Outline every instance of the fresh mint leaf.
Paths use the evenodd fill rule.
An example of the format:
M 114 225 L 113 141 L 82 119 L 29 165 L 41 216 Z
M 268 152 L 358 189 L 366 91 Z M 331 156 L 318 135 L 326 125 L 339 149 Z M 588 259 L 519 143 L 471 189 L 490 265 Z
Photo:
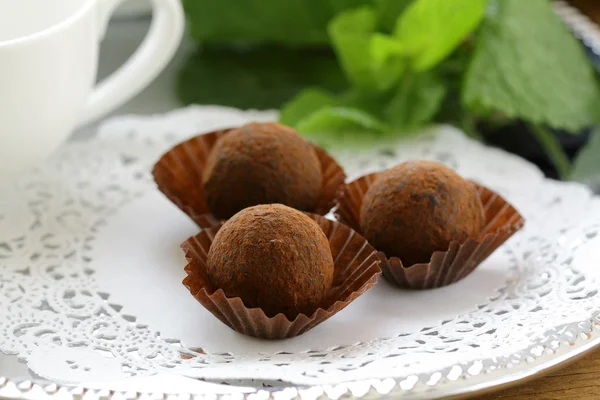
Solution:
M 479 25 L 484 15 L 487 0 L 416 0 L 408 6 L 399 18 L 395 30 L 395 34 L 403 46 L 405 55 L 409 57 L 412 69 L 416 71 L 425 71 L 432 68 L 444 59 L 458 47 L 461 42 Z
M 345 11 L 336 16 L 331 22 L 328 30 L 335 50 L 341 65 L 348 78 L 356 88 L 369 92 L 376 92 L 385 90 L 392 86 L 400 77 L 404 68 L 404 63 L 401 57 L 401 46 L 394 38 L 376 32 L 377 24 L 377 17 L 375 9 L 371 7 L 362 7 L 357 9 Z
M 501 114 L 510 119 L 522 119 L 540 126 L 544 125 L 576 132 L 598 121 L 598 111 L 600 107 L 600 90 L 591 64 L 577 40 L 567 29 L 555 14 L 548 0 L 503 0 L 490 2 L 489 10 L 476 41 L 476 49 L 465 79 L 462 97 L 463 104 L 471 111 L 481 116 Z
M 359 150 L 370 147 L 375 143 L 379 145 L 385 145 L 388 141 L 393 147 L 395 136 L 379 132 L 365 130 L 361 128 L 354 130 L 351 127 L 344 130 L 321 133 L 307 133 L 301 134 L 307 139 L 325 149 L 343 148 L 344 150 L 353 149 Z
M 331 51 L 309 50 L 297 50 L 266 47 L 254 50 L 234 51 L 205 47 L 190 57 L 179 74 L 177 84 L 178 95 L 183 103 L 216 104 L 246 109 L 251 108 L 264 109 L 277 108 L 307 87 L 318 87 L 337 92 L 347 87 L 347 83 L 338 65 L 334 55 Z
M 183 0 L 191 35 L 197 42 L 208 43 L 218 43 L 241 42 L 298 45 L 327 44 L 328 40 L 326 28 L 330 19 L 338 13 L 344 10 L 371 3 L 372 0 L 191 0 Z
M 285 104 L 280 111 L 280 122 L 291 127 L 296 127 L 298 123 L 320 109 L 336 105 L 337 101 L 331 94 L 323 90 L 315 88 L 311 88 L 303 91 L 297 96 Z
M 371 37 L 376 29 L 376 15 L 373 9 L 369 7 L 363 7 L 358 9 L 346 11 L 336 16 L 329 24 L 328 31 L 333 45 L 341 65 L 349 80 L 358 87 L 368 88 L 372 87 L 371 71 L 370 48 Z
M 405 69 L 406 65 L 402 57 L 402 47 L 399 41 L 394 38 L 394 37 L 378 33 L 374 33 L 370 39 L 370 49 L 369 54 L 371 66 L 371 74 L 376 86 L 381 90 L 386 90 L 394 85 L 402 75 Z
M 397 92 L 385 108 L 386 121 L 390 123 L 394 128 L 405 130 L 413 130 L 431 122 L 440 109 L 447 91 L 444 82 L 436 75 L 432 72 L 428 72 L 415 75 L 407 75 L 402 81 Z
M 345 147 L 343 148 L 362 148 L 370 145 L 374 142 L 382 143 L 382 141 L 390 138 L 390 127 L 374 115 L 360 109 L 338 106 L 332 107 L 326 106 L 301 121 L 296 127 L 303 135 L 323 148 Z
M 574 161 L 570 179 L 586 183 L 593 181 L 597 181 L 600 177 L 600 128 L 596 128 L 591 134 L 590 138 L 587 144 L 577 155 Z
M 388 131 L 389 127 L 385 123 L 374 116 L 362 110 L 353 108 L 345 107 L 326 106 L 313 113 L 296 124 L 296 128 L 303 133 L 314 133 L 346 131 L 372 131 L 381 132 Z

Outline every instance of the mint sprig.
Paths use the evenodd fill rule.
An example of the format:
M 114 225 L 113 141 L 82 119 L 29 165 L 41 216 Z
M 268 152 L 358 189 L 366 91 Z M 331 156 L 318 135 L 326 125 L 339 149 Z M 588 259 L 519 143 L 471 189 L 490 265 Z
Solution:
M 534 124 L 576 132 L 597 122 L 600 109 L 600 91 L 595 73 L 581 46 L 555 14 L 547 0 L 490 0 L 487 16 L 477 36 L 471 64 L 466 72 L 462 97 L 465 107 L 475 114 L 485 117 L 491 114 L 501 114 L 510 119 L 521 119 Z
M 178 81 L 179 95 L 187 103 L 222 104 L 245 108 L 281 107 L 281 121 L 327 143 L 378 140 L 417 131 L 428 124 L 440 122 L 458 125 L 473 137 L 480 137 L 477 126 L 499 126 L 517 121 L 524 121 L 564 177 L 573 168 L 553 133 L 553 128 L 575 133 L 600 122 L 600 89 L 597 76 L 581 45 L 554 13 L 550 0 L 269 0 L 242 2 L 235 0 L 184 0 L 193 37 L 203 43 L 228 43 L 224 48 L 207 47 L 190 58 Z M 589 160 L 600 153 L 596 140 L 580 156 L 575 169 L 577 177 L 589 169 Z

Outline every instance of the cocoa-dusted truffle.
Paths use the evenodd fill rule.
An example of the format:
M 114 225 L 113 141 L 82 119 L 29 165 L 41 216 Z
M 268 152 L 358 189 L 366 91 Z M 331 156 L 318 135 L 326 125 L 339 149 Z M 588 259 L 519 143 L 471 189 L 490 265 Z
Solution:
M 207 273 L 209 279 L 215 289 L 222 289 L 227 297 L 240 297 L 248 308 L 261 308 L 270 317 L 282 312 L 291 321 L 300 313 L 309 315 L 318 308 L 332 284 L 334 268 L 332 255 L 327 237 L 317 223 L 301 212 L 280 204 L 256 206 L 244 209 L 228 220 L 216 234 L 208 254 Z
M 465 180 L 450 168 L 438 163 L 426 161 L 408 161 L 380 174 L 364 196 L 360 214 L 360 226 L 364 235 L 373 246 L 390 257 L 399 257 L 407 267 L 417 263 L 428 263 L 433 252 L 438 251 L 446 251 L 452 241 L 464 242 L 469 237 L 474 238 L 479 234 L 485 224 L 485 216 L 481 201 L 474 184 Z
M 204 186 L 208 207 L 217 218 L 226 219 L 244 208 L 260 204 L 281 203 L 300 210 L 311 211 L 316 205 L 322 188 L 322 176 L 320 163 L 314 148 L 291 128 L 275 123 L 252 123 L 233 130 L 219 139 L 209 156 L 203 175 Z

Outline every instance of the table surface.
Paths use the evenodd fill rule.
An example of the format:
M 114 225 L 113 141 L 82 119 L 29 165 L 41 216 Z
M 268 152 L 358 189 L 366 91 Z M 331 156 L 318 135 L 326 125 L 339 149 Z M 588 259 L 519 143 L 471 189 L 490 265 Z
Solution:
M 547 375 L 527 383 L 520 384 L 510 389 L 501 390 L 484 396 L 476 397 L 480 400 L 556 400 L 570 399 L 585 400 L 600 399 L 600 351 L 596 351 L 591 354 L 585 356 L 581 359 L 573 363 L 567 363 L 567 365 Z
M 600 352 L 596 352 L 544 377 L 508 389 L 478 397 L 483 400 L 491 400 L 510 399 L 514 400 L 537 399 L 600 399 Z M 129 114 L 149 114 L 165 112 L 180 106 L 173 91 L 176 73 L 192 47 L 189 42 L 184 42 L 175 58 L 157 80 L 134 99 L 110 115 Z M 102 45 L 101 63 L 99 67 L 99 78 L 104 77 L 121 64 L 132 52 L 141 41 L 148 27 L 148 22 L 144 19 L 113 22 Z M 17 379 L 30 377 L 26 367 L 18 362 L 15 357 L 0 354 L 0 376 Z M 90 137 L 94 134 L 96 125 L 91 125 L 75 133 L 72 139 L 77 140 Z

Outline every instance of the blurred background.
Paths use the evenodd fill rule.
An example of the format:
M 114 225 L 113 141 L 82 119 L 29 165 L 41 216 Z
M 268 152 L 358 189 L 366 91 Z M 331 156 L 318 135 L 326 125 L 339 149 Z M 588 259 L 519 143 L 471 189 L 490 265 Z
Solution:
M 465 131 L 471 137 L 522 156 L 534 162 L 550 177 L 582 181 L 600 192 L 600 84 L 597 71 L 600 66 L 600 0 L 448 0 L 183 0 L 187 16 L 187 35 L 173 61 L 152 85 L 113 114 L 159 114 L 189 104 L 212 104 L 255 109 L 280 109 L 282 120 L 324 146 L 351 145 L 405 135 L 417 135 L 432 124 L 449 123 Z M 146 0 L 129 0 L 114 17 L 102 46 L 99 80 L 122 64 L 142 41 L 150 24 L 150 11 Z M 27 369 L 14 358 L 0 355 L 0 369 L 8 378 L 28 376 Z M 90 126 L 76 133 L 75 140 L 91 136 L 96 127 Z
M 600 133 L 596 134 L 596 126 L 600 120 L 600 88 L 597 69 L 600 64 L 600 0 L 457 0 L 450 2 L 419 0 L 183 0 L 188 21 L 186 38 L 173 62 L 154 84 L 116 113 L 158 113 L 188 104 L 216 104 L 241 108 L 281 110 L 281 120 L 324 146 L 349 145 L 401 135 L 417 135 L 433 123 L 451 123 L 474 138 L 516 153 L 536 163 L 549 177 L 580 180 L 600 190 Z M 129 0 L 114 19 L 102 47 L 100 75 L 105 76 L 124 61 L 139 44 L 149 25 L 150 12 L 146 0 Z M 81 138 L 91 133 L 92 127 L 79 134 Z

